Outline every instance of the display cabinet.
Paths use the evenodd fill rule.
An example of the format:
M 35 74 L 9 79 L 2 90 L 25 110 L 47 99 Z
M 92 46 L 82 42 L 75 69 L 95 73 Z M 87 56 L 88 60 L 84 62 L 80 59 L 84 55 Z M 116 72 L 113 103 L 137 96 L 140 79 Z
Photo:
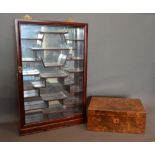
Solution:
M 64 22 L 39 21 L 31 20 L 15 20 L 16 33 L 17 47 L 17 70 L 19 99 L 20 119 L 20 134 L 24 135 L 30 133 L 60 127 L 68 126 L 84 122 L 86 119 L 86 96 L 87 74 L 87 50 L 88 30 L 88 26 L 86 23 Z

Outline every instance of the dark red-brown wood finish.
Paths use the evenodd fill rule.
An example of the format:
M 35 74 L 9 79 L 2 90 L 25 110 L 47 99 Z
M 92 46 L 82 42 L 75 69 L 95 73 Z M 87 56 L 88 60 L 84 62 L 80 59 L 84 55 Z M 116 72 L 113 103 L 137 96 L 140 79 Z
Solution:
M 24 135 L 36 132 L 44 131 L 46 130 L 58 128 L 86 122 L 86 106 L 87 86 L 87 63 L 88 43 L 88 24 L 86 23 L 67 22 L 53 21 L 47 21 L 31 20 L 27 20 L 15 19 L 16 42 L 17 44 L 17 70 L 18 90 L 18 96 L 20 121 L 19 132 L 20 130 L 20 135 Z M 84 28 L 84 37 L 85 41 L 84 46 L 84 65 L 83 84 L 83 113 L 78 115 L 61 119 L 50 120 L 41 122 L 26 124 L 25 123 L 24 101 L 23 86 L 22 66 L 22 57 L 21 44 L 20 25 L 22 24 L 41 25 L 60 26 L 64 26 L 79 27 Z

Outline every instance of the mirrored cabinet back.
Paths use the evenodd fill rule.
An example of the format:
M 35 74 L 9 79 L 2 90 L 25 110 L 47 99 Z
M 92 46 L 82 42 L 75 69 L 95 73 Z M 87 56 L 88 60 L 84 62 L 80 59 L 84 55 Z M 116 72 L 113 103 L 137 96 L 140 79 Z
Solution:
M 88 24 L 86 23 L 46 21 L 24 20 L 20 20 L 16 19 L 15 22 L 17 49 L 17 63 L 18 93 L 20 121 L 20 134 L 23 135 L 50 129 L 55 128 L 68 126 L 84 122 L 86 121 L 86 97 L 87 75 L 87 57 L 88 35 Z

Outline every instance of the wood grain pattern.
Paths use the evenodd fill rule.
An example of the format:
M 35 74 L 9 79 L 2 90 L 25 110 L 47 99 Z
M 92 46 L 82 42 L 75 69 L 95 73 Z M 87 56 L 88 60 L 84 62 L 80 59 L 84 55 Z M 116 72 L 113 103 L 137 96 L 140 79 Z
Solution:
M 104 97 L 92 97 L 88 109 L 88 117 L 87 126 L 88 130 L 97 131 L 113 132 L 128 133 L 144 133 L 145 131 L 146 114 L 144 110 L 143 106 L 140 100 L 138 99 L 117 98 Z

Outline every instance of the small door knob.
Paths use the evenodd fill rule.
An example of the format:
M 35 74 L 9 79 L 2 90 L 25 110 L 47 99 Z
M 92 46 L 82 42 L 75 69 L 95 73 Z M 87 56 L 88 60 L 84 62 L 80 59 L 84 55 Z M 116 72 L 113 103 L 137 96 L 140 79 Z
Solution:
M 20 66 L 18 66 L 18 73 L 22 74 L 20 73 L 22 73 L 22 67 Z

